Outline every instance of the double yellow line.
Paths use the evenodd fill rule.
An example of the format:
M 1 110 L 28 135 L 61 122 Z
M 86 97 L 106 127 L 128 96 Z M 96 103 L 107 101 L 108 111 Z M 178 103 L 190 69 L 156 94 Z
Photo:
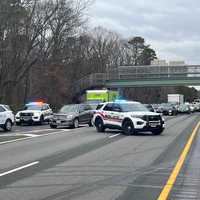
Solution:
M 188 141 L 183 150 L 179 159 L 176 164 L 176 165 L 173 170 L 170 176 L 161 193 L 157 200 L 167 200 L 168 197 L 174 185 L 178 175 L 179 175 L 180 171 L 182 168 L 187 156 L 189 152 L 196 135 L 200 126 L 200 121 L 199 121 L 195 128 L 194 128 Z

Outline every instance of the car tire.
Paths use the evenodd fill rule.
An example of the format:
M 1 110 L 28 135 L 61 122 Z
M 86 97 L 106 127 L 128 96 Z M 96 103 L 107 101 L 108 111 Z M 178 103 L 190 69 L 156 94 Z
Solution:
M 75 118 L 73 121 L 73 126 L 71 127 L 75 128 L 78 128 L 79 126 L 79 122 L 78 118 Z
M 161 135 L 163 131 L 163 129 L 158 129 L 160 130 L 156 130 L 152 132 L 154 135 Z
M 124 134 L 127 135 L 134 135 L 135 133 L 134 125 L 133 124 L 131 120 L 126 120 L 123 122 L 122 129 Z
M 21 122 L 16 122 L 16 126 L 21 126 Z
M 101 118 L 97 118 L 95 121 L 95 125 L 97 132 L 101 132 L 99 133 L 105 132 L 105 129 L 104 124 Z
M 43 125 L 44 121 L 44 118 L 43 114 L 40 118 L 39 125 Z
M 3 128 L 6 132 L 8 132 L 12 130 L 12 121 L 9 119 L 8 119 L 5 124 Z
M 57 125 L 50 124 L 50 128 L 55 129 L 57 128 Z
M 89 127 L 93 127 L 92 120 L 90 120 L 89 124 L 88 122 Z

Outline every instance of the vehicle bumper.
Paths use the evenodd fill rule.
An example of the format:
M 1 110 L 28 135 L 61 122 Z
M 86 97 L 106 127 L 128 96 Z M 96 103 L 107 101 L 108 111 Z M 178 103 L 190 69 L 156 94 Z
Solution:
M 50 125 L 60 126 L 64 126 L 68 127 L 73 125 L 73 120 L 65 120 L 67 121 L 63 120 L 59 121 L 59 122 L 55 120 L 51 120 L 50 123 Z
M 17 118 L 16 117 L 15 122 L 22 123 L 35 123 L 40 122 L 40 117 L 36 117 L 32 116 L 33 117 L 22 118 L 24 117 Z
M 145 126 L 138 128 L 140 127 L 136 127 L 135 130 L 137 131 L 146 132 L 150 131 L 163 130 L 165 129 L 165 123 L 166 122 L 162 121 L 161 122 L 159 125 L 153 126 L 149 123 L 146 123 Z

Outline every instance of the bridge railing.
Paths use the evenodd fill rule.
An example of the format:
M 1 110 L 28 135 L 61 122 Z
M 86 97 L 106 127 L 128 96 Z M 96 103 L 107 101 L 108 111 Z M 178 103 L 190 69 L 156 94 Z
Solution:
M 109 70 L 107 75 L 108 79 L 106 80 L 127 80 L 134 79 L 132 80 L 143 79 L 168 78 L 175 77 L 179 78 L 181 77 L 185 78 L 190 77 L 200 77 L 200 66 L 192 65 L 194 66 L 190 66 L 184 65 L 186 66 L 123 66 L 113 69 Z
M 162 81 L 162 78 L 168 79 L 175 78 L 179 79 L 182 78 L 186 79 L 190 79 L 193 77 L 199 77 L 200 79 L 200 65 L 186 65 L 182 66 L 122 66 L 109 69 L 106 73 L 96 73 L 90 74 L 77 81 L 76 82 L 74 88 L 75 92 L 78 93 L 84 90 L 89 88 L 96 87 L 105 86 L 107 81 L 118 80 L 136 80 L 157 79 L 161 79 Z

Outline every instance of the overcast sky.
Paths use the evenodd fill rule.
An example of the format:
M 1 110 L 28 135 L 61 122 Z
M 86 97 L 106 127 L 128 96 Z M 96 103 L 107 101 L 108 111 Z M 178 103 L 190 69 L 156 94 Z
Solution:
M 96 0 L 90 8 L 89 10 L 90 20 L 90 25 L 95 27 L 100 25 L 106 28 L 117 32 L 124 38 L 129 38 L 132 36 L 140 36 L 144 37 L 147 43 L 152 45 L 152 46 L 156 51 L 159 58 L 170 60 L 185 60 L 189 64 L 200 64 L 200 23 L 199 25 L 200 17 L 200 0 Z

